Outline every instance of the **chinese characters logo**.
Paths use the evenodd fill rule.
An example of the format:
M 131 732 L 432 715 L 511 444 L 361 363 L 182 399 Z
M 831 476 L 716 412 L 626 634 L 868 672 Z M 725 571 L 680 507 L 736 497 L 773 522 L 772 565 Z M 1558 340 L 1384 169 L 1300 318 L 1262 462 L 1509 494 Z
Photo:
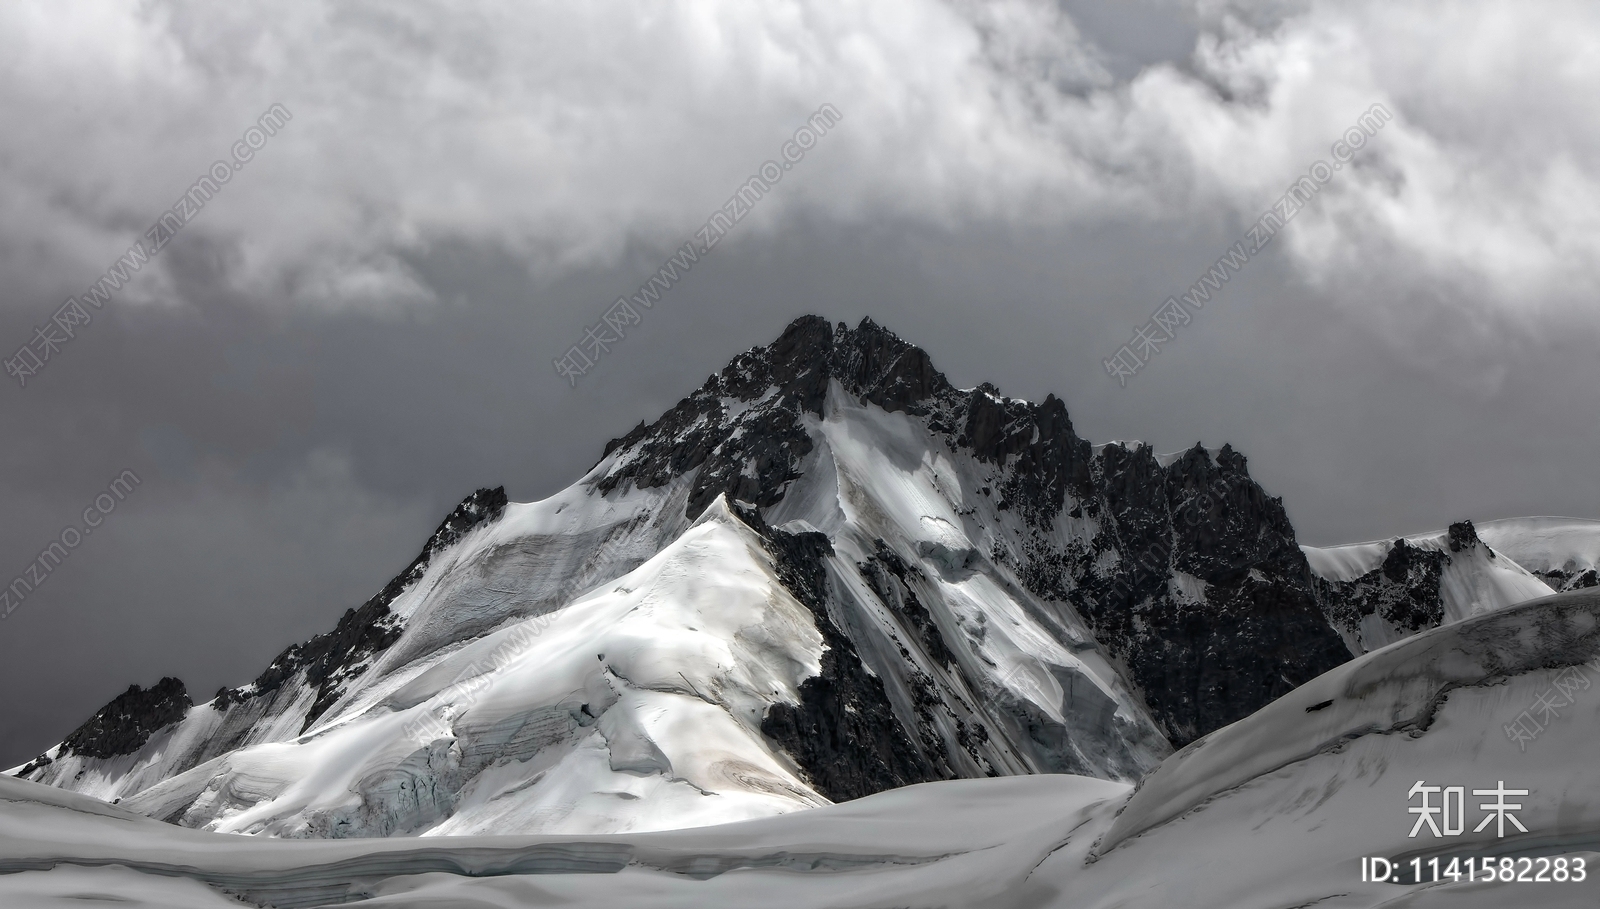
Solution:
M 1415 838 L 1425 825 L 1435 838 L 1462 835 L 1465 829 L 1465 788 L 1461 786 L 1434 786 L 1419 780 L 1409 789 L 1408 802 L 1420 798 L 1421 804 L 1407 808 L 1408 812 L 1418 816 L 1408 836 Z M 1480 833 L 1492 822 L 1496 824 L 1496 837 L 1504 837 L 1507 821 L 1523 834 L 1529 831 L 1512 812 L 1522 810 L 1522 802 L 1506 802 L 1506 796 L 1530 796 L 1530 789 L 1507 789 L 1502 779 L 1495 789 L 1472 789 L 1473 796 L 1487 797 L 1493 796 L 1495 801 L 1479 803 L 1478 809 L 1487 813 L 1473 830 Z M 1440 803 L 1435 805 L 1432 798 L 1437 795 L 1443 795 Z

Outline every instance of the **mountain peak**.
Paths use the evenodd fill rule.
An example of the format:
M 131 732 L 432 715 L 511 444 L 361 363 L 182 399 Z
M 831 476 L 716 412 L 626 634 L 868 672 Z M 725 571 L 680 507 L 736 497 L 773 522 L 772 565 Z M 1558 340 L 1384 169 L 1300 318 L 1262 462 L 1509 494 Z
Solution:
M 819 315 L 797 317 L 770 345 L 753 347 L 733 359 L 719 374 L 710 378 L 700 391 L 745 401 L 760 397 L 775 387 L 781 396 L 792 397 L 802 410 L 819 414 L 828 379 L 838 379 L 848 392 L 891 411 L 907 410 L 950 387 L 944 376 L 935 370 L 927 353 L 865 317 L 854 330 L 842 321 L 835 326 Z
M 142 744 L 131 773 L 78 753 L 24 770 L 29 777 L 124 799 L 127 806 L 200 827 L 293 836 L 565 829 L 614 830 L 691 815 L 706 823 L 790 810 L 928 780 L 1048 771 L 1135 780 L 1172 748 L 1244 716 L 1351 655 L 1324 615 L 1281 501 L 1264 493 L 1231 446 L 1159 457 L 1149 445 L 1093 445 L 1076 434 L 1063 399 L 1008 399 L 992 385 L 955 389 L 921 349 L 867 318 L 853 327 L 806 315 L 768 344 L 747 349 L 669 410 L 608 445 L 601 462 L 570 488 L 509 514 L 503 489 L 479 489 L 445 519 L 407 570 L 328 633 L 287 649 L 255 682 L 185 712 L 186 732 Z M 247 813 L 221 797 L 237 778 L 282 780 L 312 770 L 334 781 L 310 803 L 268 794 Z M 361 757 L 331 768 L 321 764 L 332 751 Z
M 696 486 L 688 502 L 688 518 L 695 518 L 719 494 L 765 506 L 776 502 L 784 485 L 797 478 L 800 460 L 811 451 L 811 439 L 802 426 L 805 414 L 821 416 L 831 380 L 864 404 L 874 404 L 888 411 L 926 415 L 942 403 L 953 406 L 959 396 L 923 351 L 866 318 L 854 330 L 841 322 L 836 327 L 820 316 L 810 315 L 793 320 L 771 344 L 749 348 L 652 424 L 643 422 L 605 447 L 603 458 L 619 453 L 616 462 L 595 484 L 603 495 L 619 488 L 655 488 L 692 471 L 698 471 Z
M 610 444 L 593 488 L 602 496 L 689 480 L 684 516 L 692 522 L 719 495 L 763 509 L 776 506 L 806 477 L 816 445 L 826 443 L 830 388 L 871 412 L 911 423 L 906 431 L 928 433 L 929 459 L 899 471 L 925 471 L 947 454 L 973 463 L 956 507 L 964 528 L 1039 597 L 1071 603 L 1094 625 L 1096 637 L 1129 666 L 1168 736 L 1177 744 L 1238 717 L 1287 690 L 1285 681 L 1333 666 L 1350 655 L 1319 611 L 1307 563 L 1282 504 L 1249 477 L 1247 459 L 1228 444 L 1212 452 L 1200 444 L 1174 458 L 1160 457 L 1147 445 L 1095 447 L 1076 434 L 1064 401 L 1052 394 L 1039 403 L 1005 397 L 988 382 L 967 391 L 953 388 L 924 351 L 867 318 L 854 328 L 807 315 L 790 323 L 774 342 L 747 350 L 663 416 Z M 1193 635 L 1186 615 L 1193 597 L 1218 614 L 1218 624 Z M 1230 667 L 1226 686 L 1213 682 L 1212 657 L 1235 650 L 1248 670 Z M 1251 665 L 1241 650 L 1257 646 L 1291 657 Z M 955 551 L 940 540 L 922 540 L 930 553 Z M 1193 594 L 1175 592 L 1174 576 L 1184 579 Z M 1001 534 L 989 521 L 1014 529 Z

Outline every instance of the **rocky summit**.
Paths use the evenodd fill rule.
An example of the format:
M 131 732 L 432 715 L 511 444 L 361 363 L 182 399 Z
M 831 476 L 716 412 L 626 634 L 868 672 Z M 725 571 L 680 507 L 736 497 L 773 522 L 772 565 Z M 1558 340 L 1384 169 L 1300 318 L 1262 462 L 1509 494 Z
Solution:
M 1051 395 L 1040 404 L 1003 397 L 991 386 L 957 390 L 933 366 L 927 354 L 867 319 L 854 329 L 810 316 L 793 322 L 774 344 L 746 352 L 653 424 L 641 425 L 606 449 L 623 457 L 596 484 L 603 491 L 629 486 L 654 487 L 693 474 L 687 517 L 693 517 L 719 494 L 769 508 L 801 477 L 814 447 L 806 418 L 823 419 L 830 386 L 862 405 L 907 415 L 926 432 L 929 442 L 963 458 L 978 481 L 961 499 L 1021 520 L 982 522 L 976 510 L 965 521 L 987 545 L 973 557 L 1006 568 L 1035 598 L 1081 615 L 1107 653 L 1124 665 L 1168 739 L 1176 746 L 1246 715 L 1295 686 L 1349 658 L 1349 653 L 1320 613 L 1309 570 L 1279 499 L 1270 497 L 1250 478 L 1245 457 L 1226 446 L 1216 453 L 1197 447 L 1174 457 L 1158 457 L 1148 446 L 1092 445 L 1075 433 L 1063 401 Z

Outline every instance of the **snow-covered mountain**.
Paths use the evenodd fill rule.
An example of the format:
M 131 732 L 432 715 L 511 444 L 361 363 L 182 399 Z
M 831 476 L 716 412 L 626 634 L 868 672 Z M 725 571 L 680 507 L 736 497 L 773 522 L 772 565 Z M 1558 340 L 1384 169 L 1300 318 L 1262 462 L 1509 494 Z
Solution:
M 381 909 L 547 905 L 668 909 L 780 906 L 796 909 L 877 909 L 889 905 L 996 909 L 1277 909 L 1314 906 L 1488 909 L 1509 903 L 1552 909 L 1592 908 L 1600 897 L 1600 764 L 1587 759 L 1600 745 L 1600 592 L 1582 589 L 1447 623 L 1341 665 L 1250 716 L 1169 755 L 1139 786 L 1081 776 L 1051 774 L 920 784 L 809 811 L 706 828 L 614 834 L 380 839 L 313 843 L 220 835 L 172 827 L 77 794 L 18 780 L 0 779 L 0 905 L 24 907 L 82 906 L 97 901 L 163 909 L 361 905 Z M 1560 707 L 1533 741 L 1512 740 L 1501 729 L 1555 693 Z M 1417 786 L 1432 786 L 1437 834 L 1423 827 Z M 1504 816 L 1483 805 L 1497 789 L 1510 796 Z
M 1316 579 L 1315 585 L 1325 613 L 1354 654 L 1364 653 L 1438 625 L 1560 591 L 1600 586 L 1595 567 L 1600 560 L 1600 521 L 1537 517 L 1491 521 L 1476 528 L 1471 520 L 1453 524 L 1446 530 L 1365 543 L 1322 548 L 1302 546 Z
M 806 316 L 770 345 L 747 351 L 660 418 L 609 444 L 599 462 L 572 486 L 538 503 L 508 503 L 502 490 L 478 490 L 448 517 L 407 570 L 328 633 L 288 649 L 252 683 L 195 705 L 177 680 L 127 692 L 15 775 L 108 800 L 148 816 L 215 831 L 313 837 L 535 832 L 595 834 L 692 826 L 776 815 L 924 782 L 1057 772 L 1131 784 L 1192 740 L 1246 717 L 1388 636 L 1423 628 L 1549 589 L 1477 541 L 1447 534 L 1434 599 L 1456 605 L 1413 616 L 1367 588 L 1430 583 L 1423 541 L 1329 550 L 1301 549 L 1281 504 L 1250 478 L 1244 456 L 1227 446 L 1162 455 L 1137 442 L 1094 446 L 1076 434 L 1060 399 L 1037 404 L 949 384 L 921 351 L 867 320 L 855 329 Z M 1360 617 L 1368 596 L 1384 624 L 1369 632 Z M 1410 567 L 1389 573 L 1397 549 Z

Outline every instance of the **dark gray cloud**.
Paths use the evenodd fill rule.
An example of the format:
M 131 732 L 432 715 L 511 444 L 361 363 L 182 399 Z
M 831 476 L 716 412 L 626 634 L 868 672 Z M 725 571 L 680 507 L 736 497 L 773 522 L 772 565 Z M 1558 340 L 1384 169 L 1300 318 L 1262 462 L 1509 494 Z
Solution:
M 1081 433 L 1095 440 L 1143 438 L 1164 450 L 1232 441 L 1271 491 L 1284 496 L 1304 542 L 1332 543 L 1530 512 L 1600 516 L 1596 276 L 1600 271 L 1593 66 L 1581 43 L 1599 33 L 1593 10 L 1574 4 L 1436 6 L 1281 4 L 1242 18 L 1223 5 L 1007 2 L 703 8 L 700 12 L 525 6 L 466 13 L 442 4 L 228 7 L 182 3 L 88 6 L 74 29 L 51 29 L 53 5 L 20 3 L 0 11 L 7 130 L 0 156 L 0 341 L 14 349 L 67 293 L 78 293 L 274 101 L 296 117 L 26 389 L 2 389 L 0 576 L 18 573 L 125 468 L 145 480 L 0 628 L 0 764 L 32 757 L 127 684 L 179 674 L 197 696 L 253 677 L 283 646 L 325 629 L 405 565 L 449 506 L 477 486 L 504 483 L 515 500 L 540 498 L 577 478 L 610 438 L 659 413 L 733 356 L 807 311 L 853 322 L 867 315 L 925 347 L 958 385 L 992 381 L 1014 396 L 1065 398 Z M 825 100 L 847 118 L 573 390 L 550 364 L 617 295 L 633 291 Z M 1168 295 L 1182 292 L 1375 100 L 1398 117 L 1124 389 L 1101 366 Z

